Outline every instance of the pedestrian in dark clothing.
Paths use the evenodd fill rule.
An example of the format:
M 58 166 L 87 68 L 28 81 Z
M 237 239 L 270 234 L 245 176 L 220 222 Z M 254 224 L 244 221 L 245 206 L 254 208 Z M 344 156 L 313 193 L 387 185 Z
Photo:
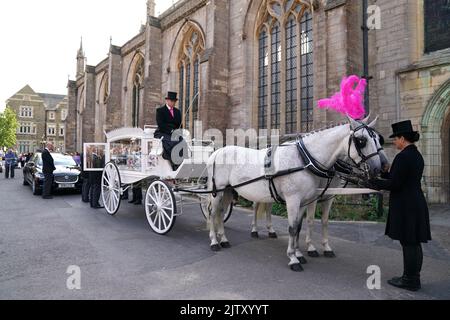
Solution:
M 418 132 L 413 131 L 411 121 L 405 121 L 392 125 L 394 143 L 401 152 L 397 155 L 388 174 L 382 179 L 371 179 L 370 184 L 377 189 L 390 191 L 389 214 L 385 234 L 394 240 L 399 240 L 403 248 L 404 272 L 402 277 L 395 277 L 387 282 L 393 286 L 414 291 L 421 289 L 420 274 L 423 262 L 423 255 L 421 243 L 426 243 L 431 240 L 431 235 L 428 206 L 421 185 L 421 181 L 424 169 L 424 160 L 414 143 L 420 140 L 420 136 Z
M 12 180 L 15 176 L 15 166 L 17 161 L 17 157 L 15 153 L 11 150 L 13 149 L 9 149 L 4 158 L 5 158 L 5 177 L 7 180 L 10 176 Z
M 89 177 L 89 172 L 85 171 L 84 164 L 84 154 L 81 154 L 80 156 L 81 172 L 81 176 L 83 180 L 82 189 L 82 201 L 86 203 L 90 203 L 90 198 L 89 198 L 91 186 L 91 183 Z
M 51 190 L 54 178 L 53 173 L 56 169 L 54 164 L 54 160 L 50 152 L 54 151 L 53 150 L 53 145 L 50 143 L 48 143 L 47 146 L 42 153 L 43 169 L 44 178 L 43 197 L 45 199 L 50 199 L 54 198 L 51 195 Z
M 136 186 L 132 188 L 132 192 L 133 196 L 132 195 L 132 200 L 129 201 L 129 203 L 137 205 L 142 205 L 143 196 L 142 195 L 142 189 L 140 186 Z
M 24 168 L 25 167 L 26 159 L 26 154 L 22 154 L 20 157 L 21 168 Z
M 90 178 L 91 189 L 90 190 L 90 206 L 95 209 L 104 208 L 99 203 L 101 192 L 101 187 L 102 171 L 92 171 L 89 176 Z M 105 168 L 105 160 L 104 155 L 95 153 L 93 153 L 93 168 Z

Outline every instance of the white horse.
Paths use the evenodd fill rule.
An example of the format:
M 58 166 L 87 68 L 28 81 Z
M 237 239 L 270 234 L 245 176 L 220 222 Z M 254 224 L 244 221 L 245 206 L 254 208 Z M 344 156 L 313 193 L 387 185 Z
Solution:
M 324 251 L 324 256 L 330 258 L 337 257 L 329 244 L 328 225 L 329 227 L 329 216 L 335 197 L 325 197 L 324 199 L 318 200 L 307 206 L 307 210 L 306 219 L 307 223 L 306 236 L 306 242 L 308 249 L 308 256 L 315 258 L 321 256 L 312 242 L 312 232 L 314 227 L 315 215 L 317 206 L 320 205 L 322 210 L 321 220 L 322 236 L 322 244 Z M 277 238 L 277 234 L 273 228 L 272 219 L 272 204 L 256 203 L 255 202 L 251 236 L 254 238 L 259 238 L 258 227 L 258 216 L 264 213 L 266 220 L 266 224 L 269 234 L 269 238 Z M 383 148 L 383 139 L 379 134 L 375 132 L 376 138 L 376 142 L 379 153 L 382 168 L 389 164 L 388 158 Z M 331 181 L 330 188 L 337 188 L 345 186 L 345 182 L 337 176 Z M 322 180 L 320 188 L 325 188 L 327 183 Z M 299 260 L 302 264 L 306 263 L 306 259 Z
M 233 189 L 240 195 L 250 201 L 260 203 L 274 203 L 273 196 L 274 192 L 269 179 L 259 179 L 265 176 L 264 163 L 268 150 L 258 150 L 229 146 L 216 151 L 210 158 L 208 162 L 208 182 L 209 190 L 213 191 L 211 202 L 210 237 L 212 251 L 219 251 L 221 247 L 228 248 L 230 244 L 225 234 L 223 218 L 224 210 L 233 200 Z M 289 174 L 278 176 L 272 180 L 277 193 L 286 203 L 288 212 L 289 236 L 287 255 L 290 260 L 289 265 L 292 271 L 303 271 L 299 258 L 304 259 L 299 247 L 299 236 L 301 229 L 306 205 L 314 201 L 322 179 L 312 173 L 310 164 L 305 163 L 300 156 L 297 144 L 291 144 L 276 149 L 273 156 L 275 173 L 285 173 L 289 170 L 295 170 Z M 373 138 L 373 129 L 376 124 L 376 120 L 369 125 L 349 119 L 349 124 L 342 125 L 310 135 L 304 138 L 304 145 L 315 160 L 326 168 L 331 168 L 338 160 L 347 157 L 356 162 L 364 163 L 371 175 L 377 175 L 381 170 L 381 163 L 376 144 Z M 294 171 L 303 167 L 304 171 Z

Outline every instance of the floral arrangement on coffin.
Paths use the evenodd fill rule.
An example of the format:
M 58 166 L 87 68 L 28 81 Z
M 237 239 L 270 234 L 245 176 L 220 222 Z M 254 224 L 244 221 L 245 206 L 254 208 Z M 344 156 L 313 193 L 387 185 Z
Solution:
M 363 102 L 365 90 L 367 85 L 367 81 L 355 75 L 352 75 L 344 78 L 341 83 L 341 91 L 335 94 L 333 97 L 325 99 L 319 100 L 318 105 L 319 109 L 329 109 L 337 111 L 337 112 L 350 117 L 356 120 L 362 119 L 365 115 L 365 108 Z

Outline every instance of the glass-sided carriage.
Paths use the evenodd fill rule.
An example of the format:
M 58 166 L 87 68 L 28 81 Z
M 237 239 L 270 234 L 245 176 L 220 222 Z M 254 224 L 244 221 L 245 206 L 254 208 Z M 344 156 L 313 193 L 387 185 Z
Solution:
M 208 194 L 198 194 L 199 200 L 187 191 L 177 191 L 177 189 L 190 190 L 197 190 L 206 189 L 207 173 L 206 167 L 208 158 L 214 151 L 214 145 L 212 141 L 196 141 L 191 139 L 188 131 L 183 131 L 183 137 L 187 143 L 188 149 L 188 155 L 175 172 L 169 161 L 163 158 L 163 151 L 162 140 L 154 138 L 156 127 L 146 126 L 143 130 L 139 128 L 122 128 L 106 133 L 105 167 L 102 176 L 102 198 L 106 211 L 111 215 L 115 215 L 119 210 L 123 194 L 134 186 L 140 186 L 145 192 L 144 202 L 147 219 L 153 231 L 159 234 L 167 234 L 173 226 L 177 217 L 183 213 L 183 206 L 200 203 L 201 210 L 205 218 L 209 217 L 208 202 Z M 227 210 L 226 221 L 231 214 L 232 206 Z

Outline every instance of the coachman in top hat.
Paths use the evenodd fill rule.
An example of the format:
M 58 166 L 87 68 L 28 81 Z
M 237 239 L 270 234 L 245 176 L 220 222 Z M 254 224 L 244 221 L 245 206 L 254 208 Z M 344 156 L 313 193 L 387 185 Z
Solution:
M 156 119 L 158 128 L 154 135 L 155 138 L 163 138 L 162 142 L 164 150 L 163 158 L 172 162 L 173 169 L 175 170 L 178 165 L 180 165 L 183 159 L 183 150 L 185 150 L 187 146 L 182 137 L 175 132 L 182 127 L 182 115 L 179 109 L 175 108 L 175 106 L 178 100 L 176 92 L 168 92 L 166 99 L 166 104 L 157 110 Z M 174 148 L 181 143 L 184 143 L 178 155 L 172 155 Z
M 387 282 L 393 286 L 417 292 L 421 287 L 420 274 L 423 262 L 423 256 L 421 243 L 427 243 L 431 238 L 428 206 L 422 190 L 421 183 L 424 167 L 424 160 L 415 144 L 420 138 L 420 134 L 414 131 L 410 120 L 392 124 L 393 134 L 389 137 L 394 139 L 393 143 L 401 152 L 396 156 L 389 173 L 384 176 L 385 179 L 372 179 L 369 184 L 372 188 L 390 191 L 389 214 L 385 234 L 394 240 L 399 240 L 403 249 L 404 272 L 402 277 L 395 277 Z

